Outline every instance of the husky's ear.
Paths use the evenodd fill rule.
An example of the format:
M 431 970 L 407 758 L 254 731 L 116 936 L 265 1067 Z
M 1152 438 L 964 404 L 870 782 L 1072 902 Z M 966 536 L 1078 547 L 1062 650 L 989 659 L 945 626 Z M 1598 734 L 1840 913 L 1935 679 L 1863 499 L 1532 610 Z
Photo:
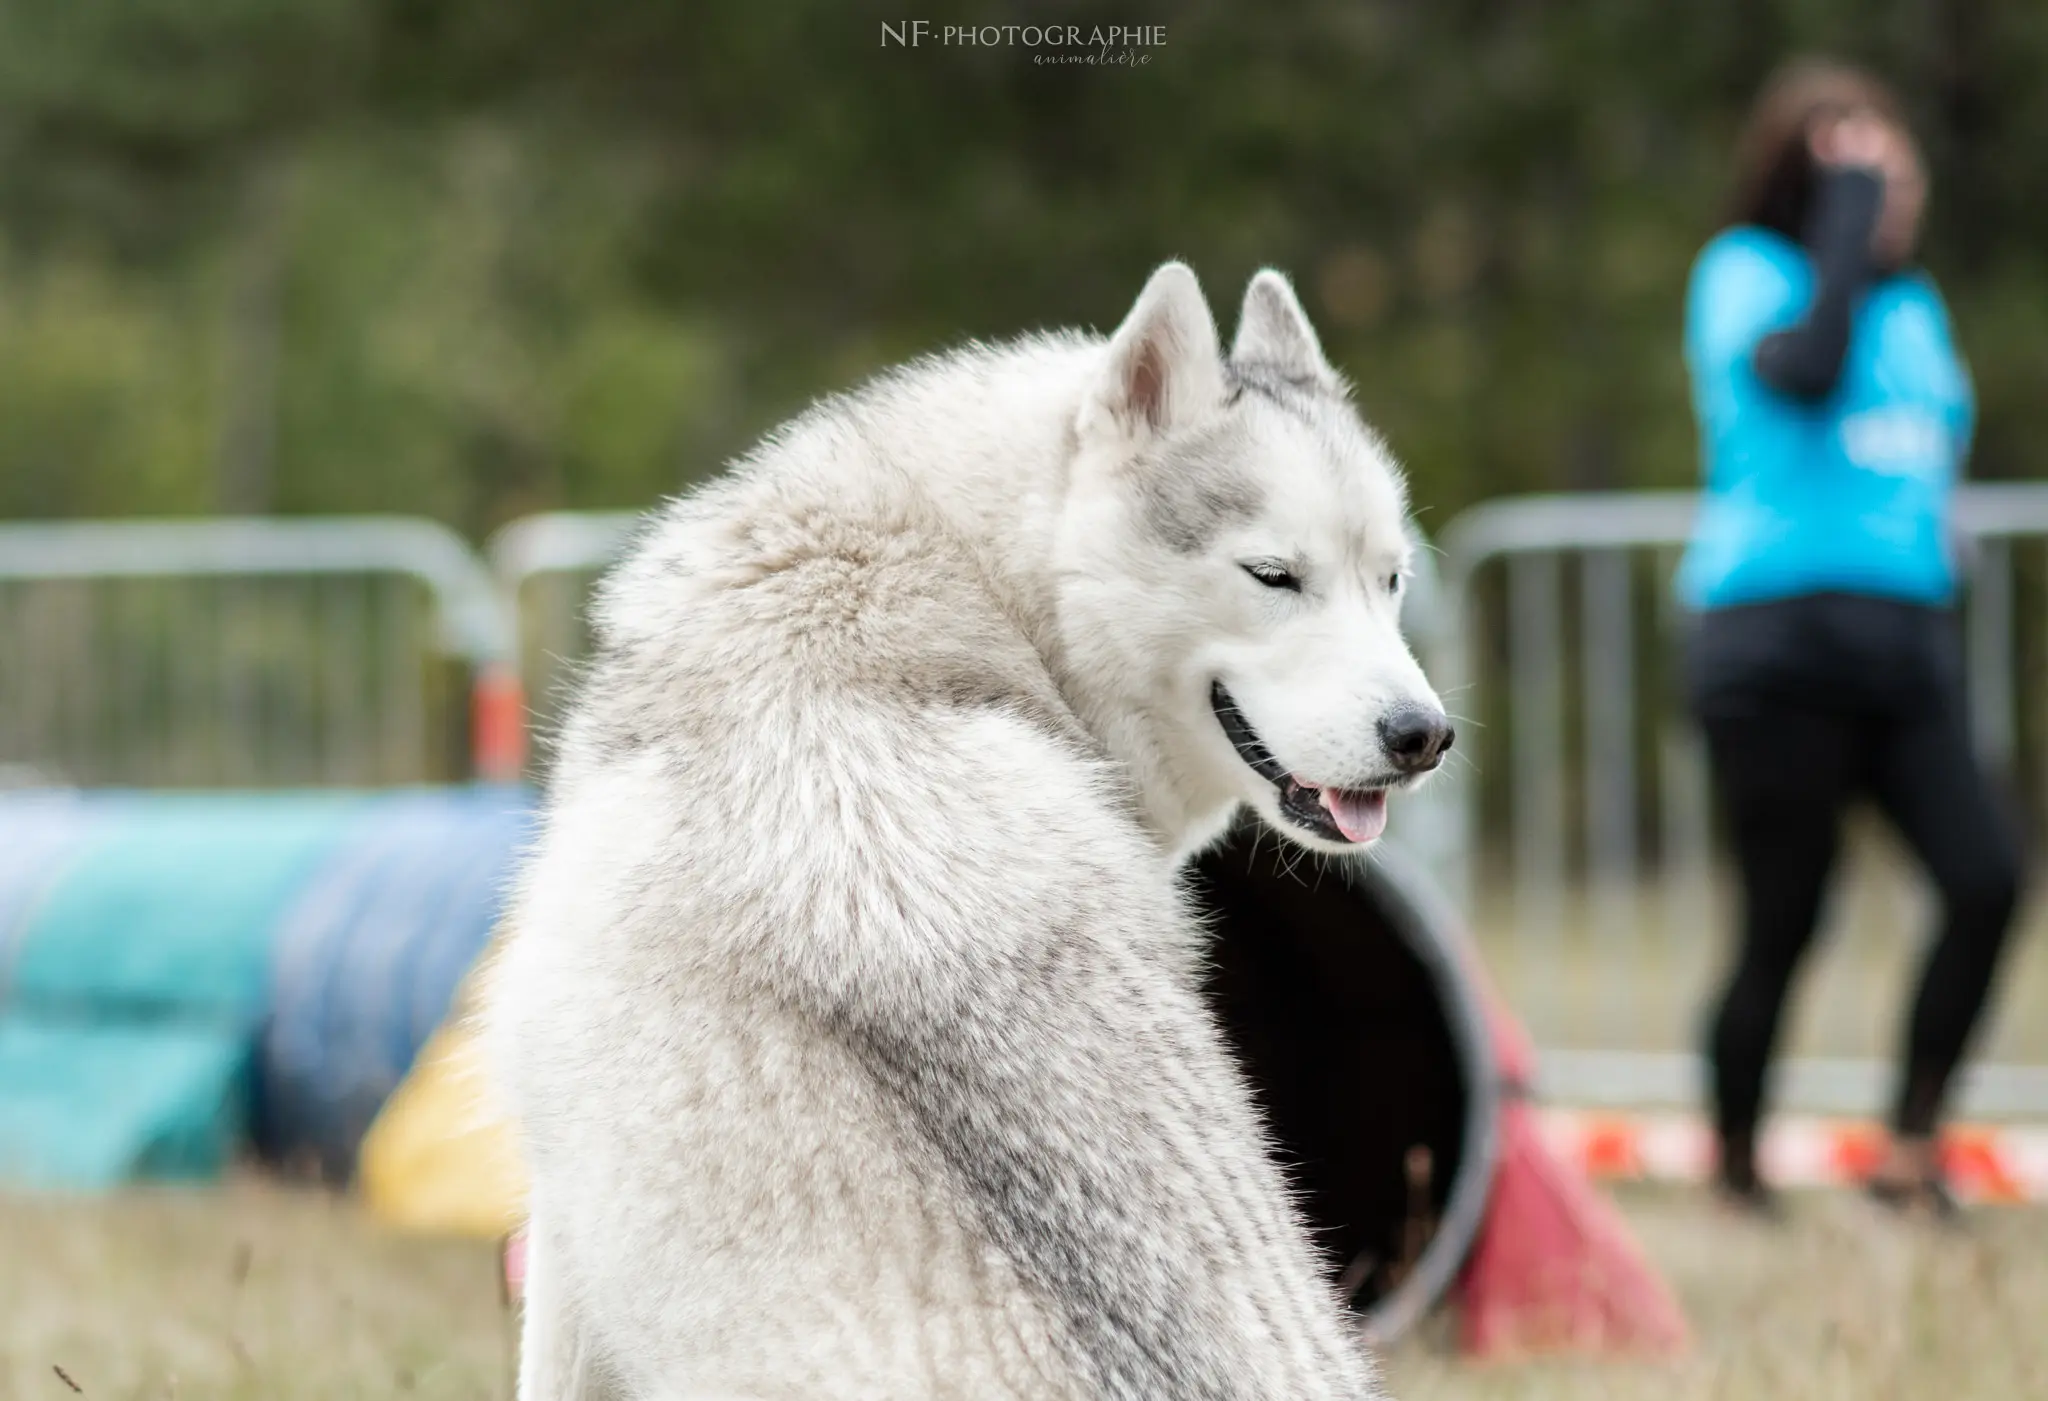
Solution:
M 1214 321 L 1193 270 L 1181 262 L 1168 262 L 1153 272 L 1127 317 L 1111 338 L 1104 370 L 1090 394 L 1088 416 L 1104 413 L 1124 435 L 1136 438 L 1181 427 L 1220 402 L 1224 393 L 1220 344 Z
M 1308 383 L 1328 383 L 1336 378 L 1323 353 L 1318 338 L 1287 277 L 1273 269 L 1263 269 L 1253 277 L 1247 289 L 1231 354 L 1234 364 L 1267 366 L 1286 379 Z

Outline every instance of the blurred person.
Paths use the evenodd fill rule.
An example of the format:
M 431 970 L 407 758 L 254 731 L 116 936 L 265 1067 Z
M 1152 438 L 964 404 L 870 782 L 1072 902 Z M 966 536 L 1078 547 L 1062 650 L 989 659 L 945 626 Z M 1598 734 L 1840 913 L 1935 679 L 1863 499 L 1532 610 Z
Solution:
M 1783 68 L 1759 95 L 1739 147 L 1730 222 L 1697 257 L 1688 289 L 1685 342 L 1706 476 L 1700 513 L 1677 583 L 1694 616 L 1685 663 L 1688 704 L 1702 727 L 1741 877 L 1740 940 L 1706 1028 L 1721 1197 L 1735 1207 L 1772 1217 L 1778 1206 L 1756 1163 L 1766 1075 L 1789 987 L 1813 938 L 1847 803 L 1871 798 L 1933 878 L 1942 911 L 1902 1036 L 1888 1152 L 1867 1188 L 1884 1205 L 1954 1215 L 1936 1153 L 1937 1128 L 1955 1069 L 1981 1019 L 2010 927 L 2021 875 L 2017 831 L 1972 752 L 1953 604 L 1958 576 L 1951 546 L 1951 494 L 1973 430 L 1973 392 L 1935 283 L 1912 262 L 1929 182 L 1895 94 L 1865 72 L 1811 59 Z

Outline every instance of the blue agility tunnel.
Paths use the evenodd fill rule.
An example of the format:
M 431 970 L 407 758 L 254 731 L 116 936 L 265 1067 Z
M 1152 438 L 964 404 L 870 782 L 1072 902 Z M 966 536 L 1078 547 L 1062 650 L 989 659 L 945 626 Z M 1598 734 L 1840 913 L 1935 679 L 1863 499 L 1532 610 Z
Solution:
M 406 1071 L 486 940 L 528 820 L 529 797 L 520 789 L 484 788 L 389 793 L 0 793 L 0 1182 L 93 1189 L 141 1177 L 210 1177 L 250 1143 L 278 1162 L 316 1164 L 328 1178 L 344 1177 L 368 1120 Z
M 347 1180 L 362 1136 L 448 1010 L 456 988 L 487 943 L 530 820 L 525 798 L 500 790 L 405 795 L 387 800 L 362 818 L 309 881 L 277 930 L 272 959 L 270 1008 L 258 1059 L 256 1143 L 265 1156 L 284 1163 L 312 1165 L 330 1182 Z

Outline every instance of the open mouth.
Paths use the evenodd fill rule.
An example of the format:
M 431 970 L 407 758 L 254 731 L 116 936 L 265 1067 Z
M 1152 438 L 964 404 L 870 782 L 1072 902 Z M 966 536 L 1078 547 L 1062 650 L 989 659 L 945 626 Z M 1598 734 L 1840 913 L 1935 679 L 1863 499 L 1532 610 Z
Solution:
M 1245 764 L 1276 787 L 1280 812 L 1293 824 L 1326 840 L 1356 844 L 1372 841 L 1384 832 L 1387 821 L 1387 786 L 1345 789 L 1305 782 L 1292 774 L 1267 749 L 1220 681 L 1212 682 L 1211 706 L 1221 726 Z

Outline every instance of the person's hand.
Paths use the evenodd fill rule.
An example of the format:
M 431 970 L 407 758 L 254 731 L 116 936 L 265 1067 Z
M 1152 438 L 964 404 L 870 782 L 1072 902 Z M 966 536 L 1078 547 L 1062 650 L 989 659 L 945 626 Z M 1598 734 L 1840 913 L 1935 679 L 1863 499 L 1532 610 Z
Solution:
M 1882 208 L 1872 238 L 1873 252 L 1881 261 L 1895 265 L 1905 260 L 1915 240 L 1926 197 L 1926 178 L 1919 156 L 1910 138 L 1895 125 L 1870 112 L 1853 112 L 1816 123 L 1807 140 L 1815 164 L 1824 170 L 1866 168 L 1879 176 L 1884 191 Z
M 1853 112 L 1817 122 L 1809 133 L 1808 144 L 1815 163 L 1825 169 L 1866 168 L 1884 174 L 1889 163 L 1895 159 L 1894 150 L 1900 143 L 1898 134 L 1890 124 L 1871 113 Z

